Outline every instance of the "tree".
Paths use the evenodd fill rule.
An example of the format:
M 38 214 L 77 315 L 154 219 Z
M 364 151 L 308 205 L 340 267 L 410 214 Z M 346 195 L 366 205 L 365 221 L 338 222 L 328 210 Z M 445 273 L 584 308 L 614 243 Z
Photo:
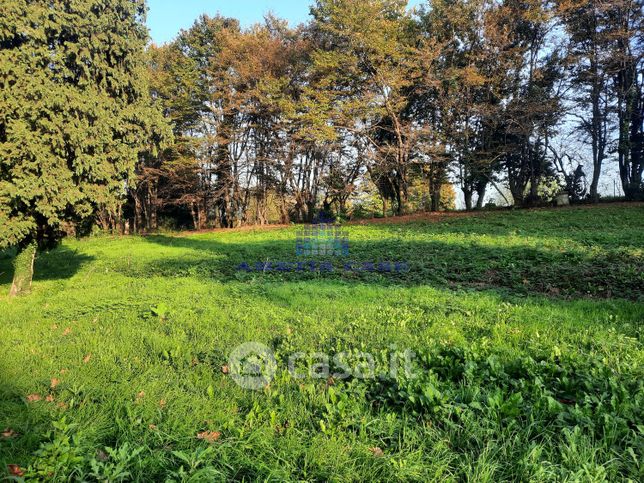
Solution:
M 150 102 L 145 72 L 144 50 L 148 35 L 143 23 L 145 8 L 144 0 L 109 0 L 83 2 L 6 0 L 3 4 L 0 27 L 0 247 L 16 246 L 18 250 L 11 296 L 27 291 L 30 287 L 37 248 L 49 246 L 60 239 L 62 222 L 84 220 L 101 208 L 117 214 L 139 156 L 162 142 L 164 134 L 163 122 Z
M 490 20 L 494 25 L 494 31 L 489 40 L 500 49 L 505 70 L 500 109 L 494 123 L 492 146 L 499 154 L 499 160 L 506 171 L 508 183 L 515 205 L 523 206 L 540 202 L 539 188 L 546 179 L 555 177 L 555 173 L 548 147 L 562 116 L 561 89 L 563 82 L 562 60 L 553 30 L 555 26 L 550 5 L 539 0 L 520 1 L 516 0 L 506 0 L 500 7 L 491 11 Z
M 611 3 L 612 7 L 607 13 L 610 30 L 610 52 L 609 71 L 613 77 L 612 90 L 616 98 L 616 105 L 618 129 L 618 144 L 617 148 L 619 172 L 621 182 L 626 198 L 630 200 L 644 200 L 644 184 L 642 178 L 644 171 L 644 22 L 643 5 L 641 0 L 617 0 Z
M 573 86 L 575 87 L 575 103 L 581 110 L 577 116 L 580 130 L 589 138 L 592 152 L 593 170 L 589 196 L 594 202 L 599 200 L 598 186 L 603 164 L 609 153 L 611 105 L 609 62 L 609 48 L 610 40 L 607 12 L 611 7 L 610 3 L 597 0 L 563 0 L 558 3 L 558 13 L 568 33 L 568 54 Z
M 147 51 L 148 74 L 151 97 L 172 127 L 175 142 L 159 153 L 146 155 L 136 168 L 137 183 L 129 191 L 132 210 L 134 231 L 154 230 L 158 229 L 158 211 L 165 206 L 183 206 L 193 214 L 201 206 L 199 194 L 185 191 L 191 187 L 203 185 L 199 179 L 200 167 L 196 160 L 197 143 L 188 133 L 198 132 L 206 98 L 197 60 L 184 54 L 176 42 L 162 47 L 151 45 Z M 193 220 L 203 218 L 194 215 Z
M 472 209 L 472 195 L 477 191 L 480 204 L 483 200 L 487 184 L 492 176 L 493 161 L 486 149 L 487 118 L 496 106 L 497 98 L 494 94 L 495 81 L 500 77 L 495 76 L 494 67 L 498 62 L 498 55 L 486 41 L 485 15 L 488 8 L 484 0 L 469 1 L 457 0 L 433 0 L 430 8 L 421 10 L 418 23 L 422 36 L 434 38 L 440 49 L 435 76 L 438 80 L 434 88 L 418 100 L 420 106 L 417 110 L 432 126 L 431 131 L 438 142 L 426 168 L 430 188 L 431 208 L 436 211 L 441 205 L 440 199 L 448 173 L 448 166 L 453 163 L 464 195 L 466 209 Z
M 417 42 L 410 15 L 406 10 L 406 0 L 370 0 L 361 2 L 318 0 L 312 10 L 318 48 L 313 57 L 314 69 L 322 78 L 320 86 L 327 94 L 326 102 L 333 108 L 334 124 L 368 141 L 371 162 L 368 167 L 372 179 L 381 192 L 383 199 L 392 199 L 399 215 L 404 212 L 408 191 L 410 166 L 423 129 L 416 121 L 410 101 L 418 90 L 426 88 L 436 52 L 431 43 Z

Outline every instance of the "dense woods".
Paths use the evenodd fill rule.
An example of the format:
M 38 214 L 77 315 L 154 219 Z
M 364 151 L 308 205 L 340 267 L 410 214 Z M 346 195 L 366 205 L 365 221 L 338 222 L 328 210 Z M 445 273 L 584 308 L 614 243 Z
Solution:
M 574 201 L 599 201 L 599 178 L 607 162 L 617 163 L 623 191 L 628 200 L 642 199 L 644 161 L 642 0 L 520 0 L 434 0 L 410 10 L 404 0 L 318 0 L 312 5 L 309 23 L 293 27 L 269 14 L 263 23 L 245 29 L 233 18 L 203 16 L 168 45 L 151 45 L 144 24 L 144 0 L 81 1 L 3 1 L 0 31 L 0 247 L 19 247 L 18 263 L 28 274 L 14 289 L 29 283 L 35 249 L 56 242 L 64 232 L 84 233 L 93 228 L 123 232 L 144 232 L 160 228 L 200 228 L 311 221 L 319 212 L 342 217 L 390 215 L 455 207 L 456 190 L 461 190 L 466 210 L 484 207 L 486 193 L 519 207 L 548 203 L 562 190 Z
M 518 207 L 548 203 L 560 191 L 567 192 L 573 201 L 599 200 L 599 179 L 607 162 L 618 160 L 623 191 L 628 199 L 642 198 L 642 51 L 642 4 L 635 1 L 454 1 L 436 0 L 411 11 L 404 1 L 319 0 L 312 8 L 309 23 L 293 28 L 271 15 L 261 24 L 243 30 L 235 19 L 204 16 L 169 45 L 150 47 L 150 78 L 152 94 L 174 129 L 175 145 L 140 165 L 138 187 L 130 193 L 130 216 L 135 229 L 156 229 L 161 218 L 171 225 L 232 227 L 245 224 L 312 220 L 319 209 L 345 217 L 367 213 L 400 214 L 422 209 L 439 210 L 454 201 L 453 185 L 462 191 L 466 209 L 482 208 L 487 193 Z

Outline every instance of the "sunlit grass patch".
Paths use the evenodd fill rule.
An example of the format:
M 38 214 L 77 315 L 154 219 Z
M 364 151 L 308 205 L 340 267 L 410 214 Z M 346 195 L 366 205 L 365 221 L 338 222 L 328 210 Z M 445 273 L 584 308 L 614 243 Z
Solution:
M 441 222 L 349 227 L 352 257 L 359 261 L 398 257 L 411 261 L 409 273 L 238 273 L 241 260 L 294 260 L 295 227 L 282 230 L 70 240 L 39 258 L 33 293 L 27 297 L 0 300 L 3 323 L 0 344 L 0 431 L 0 461 L 21 466 L 32 477 L 61 480 L 113 478 L 115 466 L 125 468 L 134 480 L 258 480 L 534 480 L 641 479 L 644 355 L 642 348 L 642 208 L 602 208 L 504 213 Z M 292 353 L 370 352 L 381 365 L 392 350 L 413 349 L 420 376 L 415 379 L 295 379 L 286 367 Z M 260 392 L 241 389 L 225 370 L 232 349 L 249 340 L 267 345 L 275 354 L 279 368 L 270 386 Z M 9 270 L 9 258 L 0 259 L 0 272 Z M 8 292 L 8 278 L 0 288 Z

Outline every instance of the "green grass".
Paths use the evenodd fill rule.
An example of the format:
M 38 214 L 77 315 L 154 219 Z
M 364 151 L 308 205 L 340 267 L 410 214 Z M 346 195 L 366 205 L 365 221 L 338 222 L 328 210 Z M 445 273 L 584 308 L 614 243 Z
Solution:
M 176 481 L 251 480 L 284 481 L 503 481 L 589 481 L 644 480 L 644 354 L 642 343 L 644 276 L 644 209 L 642 205 L 490 213 L 441 221 L 349 226 L 351 261 L 409 260 L 409 273 L 247 273 L 236 270 L 241 261 L 294 261 L 296 228 L 192 235 L 66 240 L 58 249 L 39 255 L 32 295 L 12 300 L 0 297 L 0 428 L 14 431 L 0 436 L 0 476 L 8 464 L 21 465 L 28 479 Z M 337 354 L 343 352 L 374 354 L 377 368 L 385 370 L 391 353 L 409 348 L 416 353 L 414 377 L 333 380 L 308 378 L 296 381 L 285 368 L 289 356 L 296 352 Z M 274 349 L 279 367 L 274 381 L 262 391 L 243 390 L 222 370 L 233 347 L 252 340 Z M 10 253 L 0 258 L 0 292 L 8 293 L 11 276 Z M 196 438 L 204 430 L 220 433 L 214 442 Z

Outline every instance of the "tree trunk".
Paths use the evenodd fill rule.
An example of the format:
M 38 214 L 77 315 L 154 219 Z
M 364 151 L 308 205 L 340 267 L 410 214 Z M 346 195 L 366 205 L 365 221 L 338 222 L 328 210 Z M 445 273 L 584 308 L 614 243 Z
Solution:
M 440 210 L 440 202 L 441 196 L 440 189 L 440 185 L 436 186 L 435 186 L 430 195 L 431 196 L 431 200 L 430 211 L 435 212 Z
M 190 211 L 193 223 L 193 226 L 195 230 L 199 230 L 199 222 L 195 208 L 195 203 L 193 202 L 191 203 L 190 204 Z
M 280 223 L 283 224 L 288 224 L 289 222 L 289 215 L 286 198 L 283 194 L 280 197 Z
M 594 163 L 594 168 L 591 185 L 590 186 L 590 198 L 593 203 L 597 203 L 599 201 L 598 186 L 600 175 L 601 166 L 598 162 Z
M 462 188 L 463 196 L 464 194 L 465 207 L 467 211 L 471 211 L 472 209 L 472 203 L 473 191 L 470 189 Z
M 157 208 L 157 192 L 156 185 L 152 186 L 153 183 L 148 183 L 148 195 L 149 211 L 149 215 L 148 228 L 151 230 L 158 230 Z
M 37 248 L 37 244 L 34 240 L 29 242 L 26 242 L 19 247 L 17 256 L 14 262 L 14 273 L 13 282 L 10 291 L 9 296 L 14 297 L 18 295 L 24 294 L 29 292 L 31 287 L 34 269 L 34 264 Z
M 598 188 L 604 154 L 605 139 L 602 130 L 602 124 L 603 122 L 601 108 L 601 91 L 596 63 L 591 63 L 591 69 L 594 75 L 591 96 L 592 109 L 591 130 L 592 151 L 593 159 L 593 174 L 590 189 L 590 200 L 596 204 L 599 200 Z
M 404 208 L 400 186 L 398 184 L 396 191 L 396 205 L 397 205 L 396 209 L 396 213 L 399 217 L 400 216 L 404 214 Z
M 487 188 L 487 181 L 482 181 L 478 183 L 477 182 L 477 186 L 476 190 L 477 192 L 477 196 L 476 209 L 478 209 L 479 210 L 483 208 L 483 205 Z
M 141 232 L 144 226 L 143 221 L 143 216 L 142 203 L 139 196 L 139 193 L 135 191 L 133 195 L 135 208 L 134 225 L 134 232 L 139 233 Z
M 508 177 L 508 186 L 513 199 L 513 205 L 516 207 L 522 207 L 524 204 L 524 187 L 519 180 L 515 179 L 509 172 Z

